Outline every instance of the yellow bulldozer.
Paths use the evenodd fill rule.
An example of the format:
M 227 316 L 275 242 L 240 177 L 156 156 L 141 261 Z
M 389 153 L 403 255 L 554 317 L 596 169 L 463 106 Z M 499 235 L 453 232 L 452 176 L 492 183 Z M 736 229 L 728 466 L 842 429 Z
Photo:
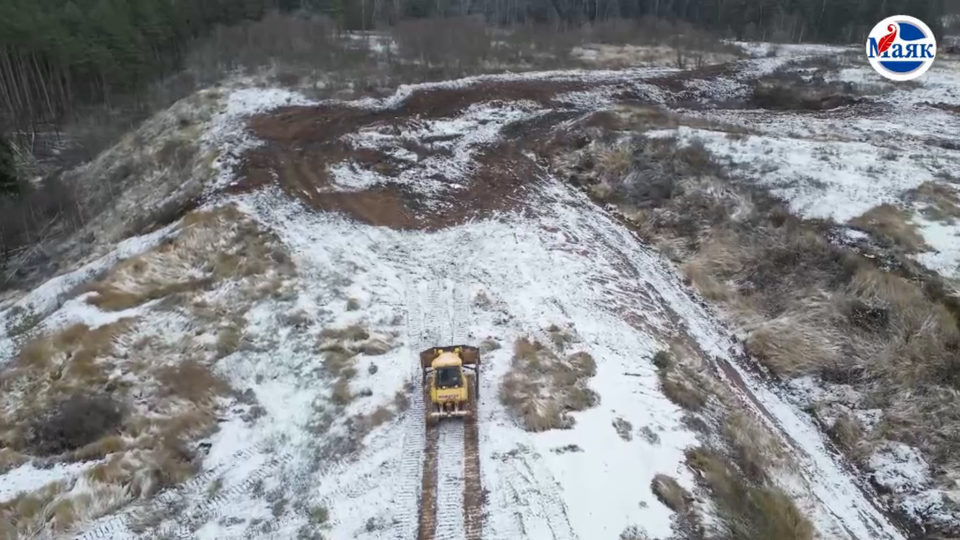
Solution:
M 477 347 L 461 345 L 434 347 L 420 352 L 420 359 L 423 372 L 423 387 L 428 400 L 426 407 L 427 422 L 435 423 L 444 418 L 465 418 L 476 414 L 476 406 L 479 386 L 480 353 Z

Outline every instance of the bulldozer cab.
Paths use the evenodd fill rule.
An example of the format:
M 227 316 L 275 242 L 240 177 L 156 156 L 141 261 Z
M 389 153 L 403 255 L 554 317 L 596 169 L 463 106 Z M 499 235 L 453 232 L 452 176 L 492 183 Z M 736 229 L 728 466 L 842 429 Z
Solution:
M 444 367 L 436 368 L 436 386 L 440 388 L 458 388 L 462 386 L 462 374 L 459 366 L 448 366 Z
M 479 388 L 479 348 L 463 345 L 430 348 L 421 352 L 420 357 L 424 387 L 431 403 L 429 418 L 461 417 L 473 413 L 468 402 L 476 398 Z

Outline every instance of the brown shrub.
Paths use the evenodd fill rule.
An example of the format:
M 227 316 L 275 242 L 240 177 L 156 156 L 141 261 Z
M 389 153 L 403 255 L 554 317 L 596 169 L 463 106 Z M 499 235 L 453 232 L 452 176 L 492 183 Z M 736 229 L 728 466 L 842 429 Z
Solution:
M 74 451 L 71 458 L 76 461 L 82 461 L 98 459 L 113 453 L 120 452 L 128 446 L 122 436 L 116 435 L 109 435 Z
M 32 452 L 41 455 L 56 455 L 66 451 L 76 450 L 118 429 L 122 416 L 120 405 L 107 395 L 96 395 L 92 396 L 74 395 L 56 404 L 42 416 L 32 423 L 25 444 Z
M 331 340 L 352 341 L 362 341 L 368 339 L 370 335 L 368 330 L 359 324 L 355 324 L 344 328 L 339 329 L 335 328 L 327 328 L 321 331 L 320 337 Z
M 91 291 L 95 294 L 87 298 L 87 303 L 108 311 L 117 311 L 132 308 L 149 301 L 180 293 L 198 290 L 208 285 L 210 281 L 205 279 L 180 282 L 159 284 L 137 291 L 127 291 L 113 285 L 103 283 L 92 286 Z
M 850 224 L 859 227 L 889 241 L 909 253 L 921 252 L 930 250 L 916 226 L 909 221 L 910 216 L 906 211 L 889 204 L 883 204 L 870 210 L 861 216 L 851 220 Z
M 242 336 L 242 331 L 237 325 L 230 325 L 219 329 L 217 336 L 216 348 L 218 358 L 222 358 L 231 354 L 238 349 Z
M 596 363 L 590 355 L 582 352 L 573 354 L 562 360 L 552 351 L 539 342 L 521 338 L 514 343 L 514 356 L 510 369 L 502 381 L 499 394 L 502 401 L 528 431 L 541 431 L 558 428 L 563 429 L 572 427 L 574 420 L 568 412 L 582 410 L 594 406 L 599 398 L 586 386 L 587 380 L 596 373 Z
M 657 474 L 651 482 L 651 489 L 661 502 L 673 511 L 681 513 L 686 512 L 690 507 L 693 501 L 693 497 L 686 489 L 679 485 L 675 479 L 667 475 L 661 474 Z
M 950 223 L 960 217 L 960 198 L 957 191 L 951 187 L 931 181 L 928 181 L 905 194 L 908 201 L 921 203 L 925 206 L 921 211 L 928 219 Z
M 350 403 L 354 397 L 349 386 L 349 380 L 346 378 L 340 378 L 334 385 L 331 395 L 331 400 L 335 405 L 344 406 Z
M 730 414 L 724 419 L 723 434 L 731 449 L 735 460 L 741 471 L 751 480 L 760 484 L 766 482 L 768 472 L 783 464 L 785 452 L 780 443 L 758 424 L 756 420 L 746 413 L 738 411 Z
M 843 413 L 837 417 L 831 426 L 827 429 L 827 433 L 831 439 L 843 450 L 849 455 L 856 457 L 859 453 L 860 444 L 864 439 L 864 433 L 858 422 L 849 413 Z
M 672 402 L 685 409 L 695 412 L 700 411 L 707 404 L 707 396 L 697 388 L 682 379 L 668 378 L 661 378 L 661 388 L 665 396 Z
M 209 404 L 216 396 L 225 395 L 229 392 L 229 385 L 220 377 L 212 372 L 209 367 L 193 359 L 188 359 L 172 366 L 163 366 L 156 371 L 156 378 L 163 386 L 168 394 L 175 395 L 199 405 Z
M 699 473 L 699 478 L 710 491 L 717 506 L 722 537 L 739 539 L 772 538 L 788 540 L 812 540 L 814 528 L 786 494 L 775 488 L 749 484 L 722 455 L 704 448 L 687 449 L 686 456 L 688 465 Z

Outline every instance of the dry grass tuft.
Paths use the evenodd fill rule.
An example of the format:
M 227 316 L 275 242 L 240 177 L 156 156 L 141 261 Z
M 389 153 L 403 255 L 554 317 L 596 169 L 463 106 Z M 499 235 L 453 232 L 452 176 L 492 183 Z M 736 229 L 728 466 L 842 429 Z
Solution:
M 857 421 L 847 412 L 838 416 L 831 426 L 827 429 L 827 433 L 831 439 L 836 444 L 849 455 L 855 457 L 863 457 L 861 453 L 861 444 L 864 439 L 864 434 L 863 430 Z
M 152 250 L 117 264 L 103 279 L 91 286 L 92 295 L 86 301 L 105 310 L 120 310 L 134 307 L 149 301 L 198 290 L 226 280 L 242 280 L 252 296 L 264 279 L 248 280 L 244 278 L 290 275 L 294 270 L 278 238 L 261 231 L 256 224 L 233 206 L 227 206 L 209 211 L 194 211 L 185 215 L 176 234 Z
M 358 324 L 356 324 L 340 329 L 334 328 L 327 328 L 321 331 L 320 337 L 327 340 L 335 340 L 353 342 L 366 340 L 370 338 L 370 333 L 366 328 Z
M 389 408 L 380 405 L 375 411 L 364 417 L 365 427 L 367 431 L 371 430 L 393 419 L 395 415 Z
M 746 539 L 759 538 L 775 538 L 785 540 L 812 540 L 814 528 L 786 494 L 776 488 L 748 483 L 742 475 L 720 454 L 704 448 L 687 449 L 687 464 L 698 473 L 700 480 L 711 493 L 717 506 L 721 537 Z
M 344 406 L 348 404 L 352 401 L 354 396 L 349 387 L 349 380 L 345 377 L 337 380 L 333 387 L 331 395 L 331 401 L 338 406 Z
M 4 474 L 8 471 L 19 466 L 28 461 L 27 457 L 11 448 L 7 447 L 0 448 L 0 474 Z
M 35 536 L 35 531 L 41 531 L 49 522 L 52 516 L 50 511 L 57 498 L 61 496 L 64 486 L 59 483 L 53 483 L 31 493 L 22 493 L 13 499 L 0 504 L 0 532 L 5 533 L 4 538 L 23 538 Z
M 354 365 L 356 352 L 339 348 L 325 351 L 323 354 L 323 367 L 325 372 L 331 376 L 340 377 L 346 370 Z
M 680 347 L 673 347 L 675 352 L 659 351 L 654 355 L 653 362 L 657 369 L 662 391 L 667 398 L 684 409 L 694 412 L 702 410 L 708 402 L 710 391 L 705 379 L 693 370 L 692 366 L 688 365 L 693 359 L 685 359 L 690 355 Z
M 661 474 L 657 474 L 651 482 L 651 489 L 653 492 L 662 503 L 675 512 L 682 513 L 689 510 L 693 501 L 692 495 L 673 478 L 667 475 Z
M 560 350 L 564 349 L 575 340 L 575 336 L 571 330 L 562 328 L 554 324 L 550 326 L 546 329 L 552 343 L 556 349 Z
M 921 211 L 926 218 L 947 223 L 952 223 L 960 217 L 960 196 L 955 188 L 932 181 L 928 181 L 905 194 L 908 201 L 921 203 L 925 206 Z
M 228 356 L 233 353 L 238 349 L 243 336 L 241 328 L 235 324 L 230 325 L 220 328 L 217 334 L 216 348 L 218 358 L 222 358 Z
M 850 224 L 856 226 L 888 240 L 908 253 L 914 253 L 931 250 L 924 241 L 916 226 L 909 221 L 910 216 L 906 211 L 889 204 L 883 204 L 872 209 L 861 216 L 851 220 Z
M 695 412 L 702 410 L 707 402 L 707 397 L 697 388 L 682 379 L 676 378 L 665 378 L 661 380 L 661 387 L 664 395 L 674 403 L 683 408 Z
M 767 481 L 768 471 L 774 470 L 785 464 L 786 454 L 779 440 L 774 437 L 760 426 L 754 418 L 741 411 L 730 413 L 724 420 L 723 434 L 733 453 L 736 462 L 748 479 L 758 483 L 763 483 Z
M 764 324 L 750 334 L 746 342 L 747 351 L 780 376 L 793 377 L 817 372 L 821 367 L 836 364 L 839 359 L 840 350 L 830 341 L 824 339 L 820 328 L 797 323 L 787 318 L 779 318 Z
M 492 339 L 484 339 L 479 345 L 480 350 L 484 353 L 500 349 L 501 345 L 498 340 Z
M 624 144 L 601 152 L 597 159 L 597 168 L 603 179 L 619 182 L 627 173 L 630 169 L 633 158 L 633 151 L 630 146 Z
M 168 394 L 172 394 L 198 405 L 209 405 L 213 399 L 229 392 L 229 386 L 223 379 L 212 372 L 209 367 L 193 359 L 187 359 L 175 365 L 159 367 L 156 372 L 156 378 L 163 386 Z
M 396 391 L 393 402 L 394 406 L 398 412 L 404 412 L 409 409 L 410 401 L 408 395 L 409 391 Z
M 588 353 L 578 352 L 563 359 L 539 342 L 521 338 L 514 343 L 514 354 L 510 369 L 504 378 L 500 388 L 500 399 L 516 417 L 524 428 L 530 431 L 542 431 L 552 429 L 566 429 L 573 426 L 574 420 L 569 413 L 586 409 L 595 405 L 599 398 L 587 386 L 587 380 L 596 373 L 596 363 Z

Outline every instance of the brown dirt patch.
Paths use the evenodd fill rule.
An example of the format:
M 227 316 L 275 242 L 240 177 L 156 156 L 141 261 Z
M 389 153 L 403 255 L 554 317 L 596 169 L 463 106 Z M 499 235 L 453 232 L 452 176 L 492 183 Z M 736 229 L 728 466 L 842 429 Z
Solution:
M 348 163 L 360 169 L 373 171 L 385 177 L 395 177 L 415 163 L 397 159 L 379 150 L 355 147 L 342 137 L 368 127 L 383 132 L 400 133 L 400 128 L 425 118 L 453 117 L 471 105 L 491 101 L 532 101 L 548 107 L 562 107 L 555 100 L 559 93 L 586 89 L 587 83 L 575 81 L 487 81 L 464 87 L 428 89 L 415 92 L 395 108 L 382 110 L 363 109 L 337 104 L 326 104 L 309 107 L 289 107 L 254 117 L 250 123 L 251 131 L 267 144 L 248 152 L 240 173 L 240 180 L 229 191 L 244 192 L 277 183 L 289 194 L 317 210 L 342 213 L 364 223 L 401 229 L 440 229 L 504 210 L 514 209 L 519 201 L 518 192 L 525 183 L 537 178 L 536 168 L 517 145 L 504 142 L 476 150 L 474 157 L 475 166 L 467 178 L 455 181 L 464 187 L 453 186 L 436 194 L 426 195 L 400 183 L 386 183 L 361 191 L 342 191 L 333 186 L 328 171 L 329 166 Z M 550 114 L 528 125 L 524 123 L 511 124 L 503 130 L 505 142 L 531 136 L 531 131 L 544 132 L 569 115 Z M 432 140 L 403 140 L 398 146 L 416 154 L 418 161 L 449 151 Z M 445 178 L 433 176 L 443 184 L 453 184 Z

